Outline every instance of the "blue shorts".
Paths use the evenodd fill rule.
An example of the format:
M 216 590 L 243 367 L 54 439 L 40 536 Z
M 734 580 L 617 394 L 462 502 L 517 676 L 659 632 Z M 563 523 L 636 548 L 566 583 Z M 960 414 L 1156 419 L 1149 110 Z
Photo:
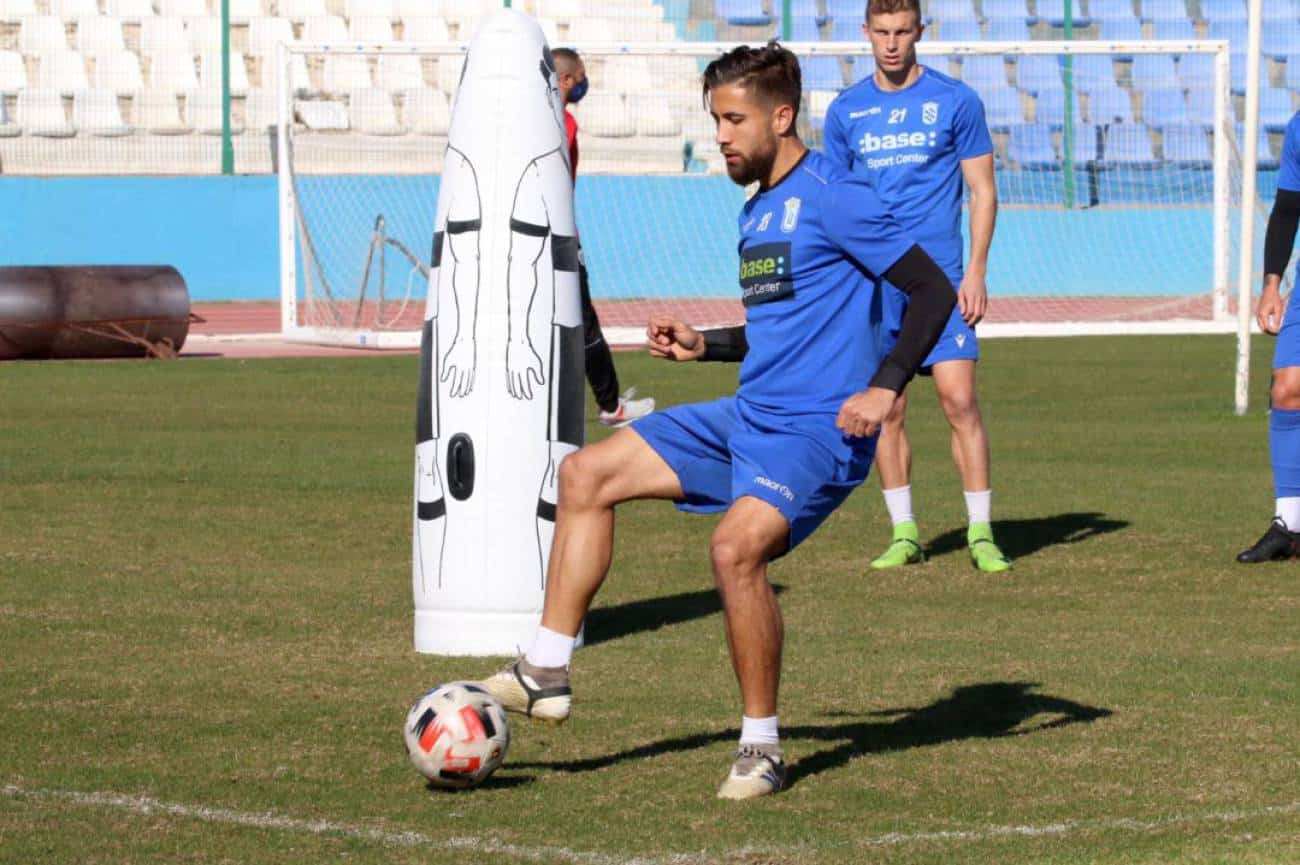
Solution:
M 776 507 L 790 524 L 789 551 L 806 539 L 867 476 L 874 454 L 876 439 L 848 437 L 835 428 L 835 415 L 783 416 L 763 412 L 732 396 L 712 402 L 677 406 L 652 413 L 630 425 L 668 464 L 678 477 L 685 496 L 676 506 L 687 512 L 710 513 L 725 511 L 741 496 L 753 496 Z
M 955 360 L 968 360 L 977 361 L 979 357 L 978 343 L 975 331 L 963 318 L 959 306 L 954 306 L 947 324 L 938 341 L 922 363 L 921 372 L 928 374 L 935 364 Z M 901 329 L 902 318 L 908 306 L 909 296 L 885 281 L 883 285 L 886 301 L 884 307 L 887 342 L 881 348 L 886 352 L 892 350 Z
M 1300 366 L 1300 309 L 1296 309 L 1297 304 L 1289 303 L 1284 315 L 1283 324 L 1277 336 L 1272 366 L 1274 370 L 1283 368 Z

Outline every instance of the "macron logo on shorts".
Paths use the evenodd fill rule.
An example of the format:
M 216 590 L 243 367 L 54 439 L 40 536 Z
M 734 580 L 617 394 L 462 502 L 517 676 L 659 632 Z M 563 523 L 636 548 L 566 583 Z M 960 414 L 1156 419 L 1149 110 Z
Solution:
M 793 491 L 787 486 L 763 476 L 755 476 L 753 480 L 758 484 L 777 492 L 789 501 L 794 501 L 795 497 Z

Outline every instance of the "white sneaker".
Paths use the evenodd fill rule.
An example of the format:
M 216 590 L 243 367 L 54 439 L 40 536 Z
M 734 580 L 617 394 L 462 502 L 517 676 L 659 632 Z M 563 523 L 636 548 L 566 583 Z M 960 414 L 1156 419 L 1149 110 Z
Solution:
M 774 793 L 783 788 L 786 776 L 786 768 L 781 750 L 777 745 L 740 744 L 730 774 L 724 781 L 717 793 L 718 798 L 736 800 L 753 798 Z
M 561 724 L 569 717 L 571 702 L 571 690 L 569 685 L 567 668 L 543 668 L 532 665 L 523 656 L 507 667 L 479 683 L 484 688 L 500 701 L 507 711 L 518 713 L 553 724 Z
M 635 399 L 636 387 L 630 387 L 620 397 L 617 409 L 612 412 L 601 411 L 598 418 L 602 424 L 609 427 L 621 427 L 632 421 L 645 416 L 653 412 L 655 408 L 655 402 L 653 398 Z

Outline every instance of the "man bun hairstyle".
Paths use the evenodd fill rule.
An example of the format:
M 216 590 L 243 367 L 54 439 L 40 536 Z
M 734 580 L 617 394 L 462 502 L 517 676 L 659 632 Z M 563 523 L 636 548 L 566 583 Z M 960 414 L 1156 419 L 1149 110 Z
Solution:
M 707 107 L 709 92 L 722 85 L 735 84 L 753 92 L 760 99 L 770 104 L 787 104 L 791 106 L 797 119 L 800 103 L 802 86 L 799 62 L 794 54 L 773 39 L 762 47 L 738 46 L 709 63 L 702 76 L 702 97 Z

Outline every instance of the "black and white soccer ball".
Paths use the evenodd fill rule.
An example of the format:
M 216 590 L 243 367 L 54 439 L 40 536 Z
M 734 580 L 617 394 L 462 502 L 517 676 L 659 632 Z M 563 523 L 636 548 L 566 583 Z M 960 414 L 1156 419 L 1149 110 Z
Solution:
M 409 710 L 404 728 L 404 738 L 408 755 L 415 768 L 435 786 L 454 789 L 474 787 L 486 780 L 503 762 L 507 754 L 510 736 L 505 711 L 500 702 L 479 684 L 468 682 L 453 682 L 438 686 L 421 696 Z

